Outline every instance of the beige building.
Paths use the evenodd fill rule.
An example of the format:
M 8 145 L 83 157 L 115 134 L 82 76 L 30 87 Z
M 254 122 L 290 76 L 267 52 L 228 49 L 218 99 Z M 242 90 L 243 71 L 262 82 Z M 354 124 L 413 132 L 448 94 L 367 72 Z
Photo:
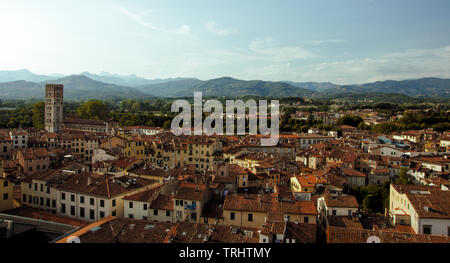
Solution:
M 36 173 L 45 171 L 49 169 L 50 161 L 49 155 L 48 151 L 44 148 L 24 148 L 26 149 L 21 149 L 17 151 L 14 158 L 18 161 L 22 168 L 25 175 L 31 175 Z
M 205 204 L 209 198 L 209 193 L 206 184 L 182 183 L 175 194 L 174 199 L 173 197 L 174 207 L 175 221 L 177 222 L 181 221 L 186 222 L 195 222 L 199 224 L 202 213 L 203 208 Z
M 393 222 L 396 225 L 410 225 L 414 230 L 416 234 L 420 234 L 443 235 L 450 236 L 450 192 L 445 188 L 416 185 L 398 185 L 390 184 L 390 199 L 389 212 Z
M 355 197 L 350 195 L 337 195 L 327 194 L 317 199 L 317 207 L 319 214 L 320 218 L 325 218 L 328 216 L 351 216 L 359 210 L 359 205 Z
M 279 213 L 283 215 L 283 220 L 290 222 L 316 224 L 317 211 L 313 201 L 279 202 L 276 198 L 266 197 L 261 197 L 257 195 L 250 195 L 236 194 L 234 195 L 228 195 L 225 199 L 223 210 L 224 224 L 243 227 L 251 227 L 262 228 L 266 223 L 269 213 Z

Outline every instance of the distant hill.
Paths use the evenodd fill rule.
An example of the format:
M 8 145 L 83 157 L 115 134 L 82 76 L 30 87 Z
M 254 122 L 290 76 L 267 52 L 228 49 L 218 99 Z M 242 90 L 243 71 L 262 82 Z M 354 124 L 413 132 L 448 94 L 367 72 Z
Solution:
M 164 83 L 172 82 L 182 80 L 186 80 L 188 79 L 182 78 L 156 79 L 147 79 L 139 77 L 135 75 L 123 76 L 116 74 L 111 74 L 104 72 L 97 74 L 93 74 L 88 72 L 84 72 L 80 74 L 90 78 L 91 79 L 106 83 L 124 86 L 132 87 L 136 87 L 146 85 L 150 85 Z
M 53 80 L 58 78 L 58 76 L 53 76 L 41 75 L 35 74 L 26 69 L 21 69 L 23 70 L 9 71 L 0 71 L 0 82 L 10 82 L 24 80 L 22 81 L 36 82 L 40 82 L 49 80 Z
M 68 77 L 36 83 L 37 82 L 19 81 L 0 83 L 0 93 L 2 94 L 2 98 L 9 99 L 19 99 L 44 98 L 45 94 L 45 83 L 56 83 L 64 85 L 64 95 L 65 99 L 73 100 L 100 99 L 105 99 L 118 98 L 122 99 L 152 97 L 133 88 L 100 82 L 81 75 L 73 75 Z
M 188 89 L 192 88 L 204 82 L 197 79 L 182 79 L 168 82 L 139 86 L 135 88 L 145 93 L 160 97 L 169 97 L 182 91 Z
M 0 71 L 0 93 L 2 99 L 18 99 L 43 98 L 45 83 L 60 83 L 65 85 L 65 98 L 73 100 L 95 98 L 101 99 L 118 98 L 123 99 L 153 97 L 192 97 L 195 91 L 202 91 L 204 97 L 241 97 L 245 96 L 266 97 L 309 97 L 321 99 L 337 99 L 345 97 L 349 101 L 363 99 L 370 100 L 370 96 L 377 100 L 383 101 L 400 102 L 405 101 L 412 102 L 411 98 L 450 99 L 450 79 L 430 78 L 425 78 L 413 80 L 395 81 L 390 80 L 358 85 L 338 85 L 328 82 L 292 82 L 288 81 L 276 82 L 256 80 L 248 81 L 225 77 L 204 81 L 193 78 L 148 79 L 137 77 L 136 75 L 124 76 L 106 73 L 94 74 L 87 72 L 81 74 L 64 77 L 60 74 L 42 75 L 35 74 L 25 69 L 14 71 Z
M 308 89 L 320 92 L 330 89 L 336 88 L 340 86 L 329 82 L 319 82 L 321 83 L 315 82 L 298 82 L 286 81 L 282 81 L 282 82 L 301 88 Z
M 398 93 L 410 96 L 421 97 L 450 98 L 450 79 L 430 78 L 421 78 L 423 79 L 412 80 L 394 81 L 390 80 L 364 84 L 360 85 L 349 85 L 339 86 L 322 91 L 326 94 L 355 93 L 373 92 L 390 93 Z
M 408 96 L 403 94 L 395 93 L 368 92 L 364 93 L 353 93 L 350 92 L 346 93 L 341 93 L 331 94 L 319 93 L 312 96 L 313 99 L 332 100 L 338 102 L 358 103 L 362 104 L 366 104 L 382 102 L 395 104 L 412 103 L 419 103 L 423 101 L 423 99 L 415 97 Z
M 197 91 L 202 92 L 204 97 L 223 96 L 233 97 L 248 96 L 282 97 L 305 96 L 310 96 L 316 92 L 311 90 L 299 88 L 289 84 L 281 82 L 272 82 L 255 80 L 253 81 L 245 81 L 226 77 L 205 81 L 192 81 L 188 82 L 184 81 L 173 83 L 160 84 L 152 87 L 147 87 L 147 91 L 153 91 L 153 94 L 157 96 L 172 97 L 185 97 L 192 96 Z M 143 91 L 142 87 L 138 88 Z

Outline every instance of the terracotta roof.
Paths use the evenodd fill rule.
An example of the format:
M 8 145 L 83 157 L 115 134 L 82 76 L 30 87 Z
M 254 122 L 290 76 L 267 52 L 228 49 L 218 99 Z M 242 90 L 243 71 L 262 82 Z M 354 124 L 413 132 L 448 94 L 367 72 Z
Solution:
M 221 225 L 216 225 L 214 230 L 209 239 L 208 243 L 259 243 L 259 236 L 258 229 L 254 228 L 241 227 L 238 229 L 237 227 Z M 251 236 L 245 235 L 246 231 L 248 233 L 252 232 Z M 235 231 L 235 233 L 232 232 Z
M 166 210 L 172 211 L 174 208 L 174 204 L 173 199 L 171 196 L 163 195 L 160 194 L 154 201 L 150 206 L 151 209 Z
M 327 207 L 346 207 L 357 208 L 360 206 L 359 205 L 355 197 L 350 195 L 334 195 L 328 194 L 324 196 L 324 197 Z
M 380 230 L 353 229 L 345 228 L 333 227 L 329 227 L 327 231 L 327 243 L 368 243 L 368 237 L 375 237 L 379 238 L 381 243 L 450 243 L 450 237 L 446 236 L 436 236 L 420 234 L 403 233 L 390 231 Z
M 342 168 L 342 173 L 343 171 L 344 176 L 355 177 L 365 177 L 367 176 L 363 173 L 351 168 Z
M 23 157 L 25 160 L 29 160 L 37 158 L 48 157 L 49 155 L 47 149 L 43 148 L 24 148 L 17 151 L 20 153 Z
M 295 243 L 316 243 L 316 236 L 317 226 L 316 224 L 298 223 L 288 222 L 287 225 L 285 233 L 285 237 L 292 239 L 295 239 Z
M 71 118 L 67 118 L 62 122 L 69 124 L 81 124 L 90 125 L 105 126 L 105 121 L 100 120 L 96 120 L 80 119 Z
M 237 194 L 235 195 L 228 195 L 225 199 L 224 206 L 224 210 L 247 211 L 260 212 L 264 213 L 273 212 L 278 212 L 288 214 L 309 214 L 316 215 L 317 213 L 316 208 L 314 202 L 310 201 L 281 202 L 278 202 L 276 199 L 260 198 L 256 195 L 250 195 L 246 196 L 241 194 Z
M 359 229 L 363 229 L 363 225 L 357 220 L 353 220 L 355 219 L 351 217 L 353 216 L 327 216 L 327 221 L 329 226 L 336 227 L 350 228 Z
M 80 238 L 81 243 L 167 243 L 173 234 L 177 225 L 170 223 L 150 222 L 141 220 L 127 219 L 112 217 L 108 217 L 96 222 L 70 235 L 71 236 L 76 236 Z M 56 242 L 57 243 L 66 243 L 68 237 L 66 237 Z
M 441 190 L 439 187 L 424 186 L 412 185 L 391 185 L 399 192 L 405 194 L 416 212 L 419 218 L 435 218 L 450 219 L 450 191 Z
M 89 195 L 102 196 L 102 197 L 111 198 L 118 195 L 124 194 L 131 191 L 150 186 L 157 183 L 157 181 L 140 178 L 125 176 L 114 178 L 109 175 L 102 175 L 91 173 L 87 173 L 85 172 L 72 176 L 62 183 L 54 186 L 58 189 L 64 191 L 81 193 Z M 88 186 L 88 179 L 90 176 L 91 184 Z
M 193 200 L 202 200 L 205 192 L 206 190 L 206 185 L 204 184 L 183 183 L 182 183 L 174 197 L 178 199 Z

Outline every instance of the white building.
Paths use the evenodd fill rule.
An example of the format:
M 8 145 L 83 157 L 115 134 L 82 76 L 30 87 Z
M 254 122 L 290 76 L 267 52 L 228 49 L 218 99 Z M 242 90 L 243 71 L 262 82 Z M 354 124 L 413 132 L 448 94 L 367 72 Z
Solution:
M 444 189 L 449 189 L 447 188 L 415 185 L 395 185 L 391 184 L 390 191 L 390 215 L 394 224 L 409 225 L 412 227 L 417 234 L 445 235 L 450 237 L 450 191 Z

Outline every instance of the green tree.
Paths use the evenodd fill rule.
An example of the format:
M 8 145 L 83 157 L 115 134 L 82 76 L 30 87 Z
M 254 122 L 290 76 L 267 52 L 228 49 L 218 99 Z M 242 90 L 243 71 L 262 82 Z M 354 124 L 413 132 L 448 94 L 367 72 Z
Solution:
M 360 116 L 355 116 L 345 115 L 338 120 L 338 124 L 341 125 L 348 125 L 353 127 L 357 127 L 363 120 Z
M 172 121 L 169 120 L 165 121 L 163 125 L 163 129 L 170 129 L 171 127 L 171 122 Z
M 32 112 L 33 112 L 32 119 L 33 126 L 38 130 L 40 130 L 44 129 L 45 113 L 45 102 L 38 102 L 33 105 Z
M 409 184 L 409 178 L 407 174 L 407 169 L 404 167 L 403 166 L 400 170 L 399 174 L 399 178 L 396 179 L 395 183 L 398 184 Z
M 81 118 L 88 119 L 107 120 L 109 117 L 109 112 L 108 108 L 104 105 L 102 101 L 98 100 L 90 100 L 82 105 L 77 109 L 77 113 Z

